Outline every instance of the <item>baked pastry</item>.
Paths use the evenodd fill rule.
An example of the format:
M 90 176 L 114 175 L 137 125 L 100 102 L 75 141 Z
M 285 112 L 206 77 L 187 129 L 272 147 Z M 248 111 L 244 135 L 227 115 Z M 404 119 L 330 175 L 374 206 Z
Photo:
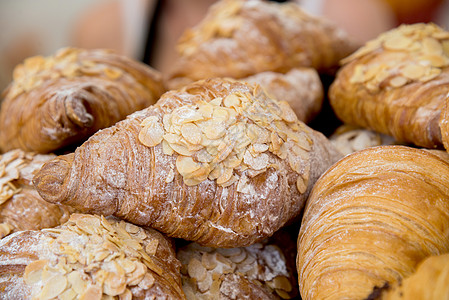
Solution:
M 215 77 L 229 77 L 238 79 L 266 71 L 285 73 L 293 68 L 302 67 L 311 67 L 323 72 L 337 67 L 339 60 L 356 50 L 356 46 L 345 32 L 326 20 L 306 14 L 296 2 L 280 3 L 258 0 L 222 0 L 212 6 L 203 20 L 194 27 L 186 30 L 179 40 L 177 45 L 178 59 L 173 63 L 174 69 L 167 75 L 170 88 L 182 86 L 193 81 Z
M 448 299 L 449 295 L 449 255 L 448 253 L 436 256 L 431 256 L 422 261 L 417 268 L 416 272 L 409 277 L 406 278 L 401 282 L 389 287 L 376 291 L 376 295 L 372 294 L 372 299 L 392 300 L 401 299 L 414 299 L 429 300 Z
M 367 149 L 348 155 L 330 168 L 316 183 L 306 205 L 299 235 L 297 265 L 301 295 L 303 299 L 366 299 L 375 287 L 381 288 L 386 284 L 392 285 L 409 276 L 415 271 L 417 264 L 427 257 L 449 252 L 449 241 L 447 234 L 449 226 L 449 162 L 427 151 L 403 146 L 381 146 Z
M 20 150 L 12 150 L 0 156 L 0 238 L 12 232 L 23 230 L 36 230 L 46 228 L 54 227 L 68 220 L 70 213 L 74 212 L 74 209 L 65 205 L 53 204 L 43 200 L 34 188 L 32 181 L 34 175 L 46 161 L 53 159 L 56 155 L 42 155 L 31 153 L 27 153 Z
M 194 242 L 178 250 L 177 255 L 182 264 L 181 273 L 182 273 L 183 289 L 188 299 L 291 299 L 298 295 L 298 289 L 293 269 L 289 269 L 289 264 L 282 250 L 277 245 L 269 243 L 257 243 L 247 247 L 235 248 L 216 248 L 202 247 Z
M 81 142 L 98 130 L 110 126 L 123 119 L 129 114 L 155 103 L 164 90 L 161 74 L 143 64 L 106 50 L 87 50 L 71 48 L 60 49 L 54 56 L 45 57 L 37 56 L 29 58 L 15 68 L 12 82 L 5 91 L 0 113 L 0 149 L 5 152 L 17 148 L 27 151 L 42 153 L 48 153 L 69 145 Z
M 239 80 L 254 84 L 259 84 L 270 96 L 279 101 L 286 101 L 294 111 L 300 121 L 307 123 L 316 117 L 321 110 L 323 102 L 323 86 L 316 70 L 311 68 L 295 68 L 284 74 L 273 72 L 263 72 Z
M 155 105 L 131 115 L 125 120 L 95 134 L 72 154 L 60 156 L 44 165 L 34 180 L 35 187 L 43 198 L 49 202 L 65 204 L 85 212 L 116 216 L 136 224 L 149 226 L 174 237 L 195 241 L 204 246 L 223 247 L 237 247 L 250 245 L 269 236 L 300 214 L 312 185 L 323 172 L 341 156 L 324 136 L 301 123 L 286 102 L 278 102 L 268 97 L 259 86 L 221 79 L 211 79 L 191 84 L 178 91 L 170 91 L 164 94 Z
M 91 215 L 72 214 L 68 222 L 56 228 L 37 231 L 21 231 L 0 240 L 0 299 L 85 299 L 115 299 L 144 299 L 186 299 L 181 289 L 180 264 L 176 258 L 172 243 L 157 231 L 147 228 L 143 229 L 123 221 Z
M 442 147 L 441 122 L 447 123 L 446 119 L 440 120 L 440 116 L 449 92 L 449 32 L 440 28 L 434 24 L 420 24 L 404 25 L 380 35 L 377 39 L 369 42 L 353 54 L 343 60 L 343 64 L 330 88 L 329 95 L 330 103 L 335 113 L 343 122 L 364 127 L 392 136 L 399 142 L 409 143 L 428 148 Z
M 392 137 L 370 130 L 351 125 L 343 124 L 337 128 L 333 134 L 328 138 L 334 146 L 344 155 L 346 155 L 358 151 L 371 147 L 379 146 L 384 145 L 392 145 L 397 143 Z

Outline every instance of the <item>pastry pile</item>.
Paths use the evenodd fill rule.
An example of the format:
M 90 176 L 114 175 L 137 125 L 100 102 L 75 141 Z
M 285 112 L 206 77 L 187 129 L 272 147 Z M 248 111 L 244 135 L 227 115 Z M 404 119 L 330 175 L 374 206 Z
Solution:
M 306 15 L 296 3 L 278 3 L 259 0 L 221 0 L 212 6 L 204 20 L 184 33 L 178 44 L 179 57 L 170 73 L 164 75 L 148 66 L 108 50 L 61 49 L 54 56 L 29 58 L 16 68 L 0 109 L 0 299 L 299 299 L 409 299 L 419 295 L 424 299 L 447 299 L 449 236 L 449 159 L 449 109 L 449 33 L 434 24 L 401 25 L 358 49 L 347 34 L 326 20 Z M 340 127 L 327 137 L 316 128 L 330 120 L 325 107 L 340 120 Z M 332 78 L 330 87 L 321 79 Z

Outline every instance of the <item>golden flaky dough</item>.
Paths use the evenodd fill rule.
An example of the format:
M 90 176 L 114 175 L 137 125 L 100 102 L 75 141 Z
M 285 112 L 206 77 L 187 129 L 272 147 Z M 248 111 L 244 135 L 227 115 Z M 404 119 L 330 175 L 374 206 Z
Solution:
M 17 148 L 27 151 L 42 153 L 52 152 L 62 147 L 81 142 L 100 129 L 111 126 L 131 113 L 155 103 L 164 90 L 161 76 L 158 72 L 143 64 L 107 50 L 87 50 L 71 48 L 63 48 L 53 56 L 46 57 L 38 56 L 29 58 L 15 68 L 12 82 L 5 91 L 0 113 L 0 150 L 7 151 Z
M 106 296 L 117 296 L 121 299 L 185 299 L 181 286 L 180 263 L 176 258 L 172 242 L 153 229 L 139 227 L 116 219 L 91 215 L 73 214 L 67 222 L 56 228 L 37 231 L 21 231 L 0 240 L 0 299 L 67 299 L 84 299 L 99 300 Z
M 447 120 L 440 118 L 449 90 L 449 32 L 444 30 L 433 24 L 421 24 L 403 25 L 381 35 L 344 60 L 344 65 L 339 71 L 335 80 L 331 85 L 329 96 L 331 105 L 338 117 L 346 123 L 366 127 L 391 136 L 400 142 L 414 143 L 419 146 L 430 148 L 442 146 L 442 135 L 449 135 Z
M 403 281 L 385 289 L 377 299 L 386 300 L 416 299 L 425 300 L 432 300 L 449 299 L 449 254 L 446 254 L 431 256 L 422 261 L 417 268 L 417 270 L 411 276 L 404 279 Z
M 20 150 L 12 150 L 0 156 L 0 238 L 12 232 L 23 230 L 36 230 L 46 228 L 54 227 L 67 221 L 70 214 L 74 209 L 64 205 L 53 204 L 43 200 L 34 188 L 32 181 L 34 175 L 41 167 L 45 162 L 55 158 L 55 155 L 40 155 L 32 153 L 27 153 Z
M 449 251 L 449 163 L 428 151 L 402 146 L 381 146 L 363 150 L 347 156 L 334 165 L 317 181 L 307 202 L 299 235 L 297 265 L 301 295 L 304 300 L 313 299 L 366 299 L 375 287 L 382 287 L 387 283 L 391 285 L 410 275 L 415 271 L 417 264 L 428 256 L 441 254 Z
M 311 68 L 295 68 L 284 74 L 269 71 L 256 74 L 252 76 L 241 79 L 241 81 L 259 85 L 271 96 L 275 99 L 281 101 L 286 101 L 291 107 L 300 121 L 307 123 L 314 119 L 321 110 L 324 96 L 323 86 L 319 76 L 316 70 Z
M 295 3 L 279 3 L 256 0 L 245 1 L 241 0 L 223 0 L 212 6 L 204 19 L 196 26 L 185 31 L 177 45 L 179 59 L 175 61 L 173 69 L 169 75 L 170 86 L 177 87 L 192 81 L 214 77 L 229 77 L 238 79 L 266 71 L 271 71 L 284 73 L 295 67 L 310 67 L 320 70 L 328 70 L 337 66 L 338 61 L 355 50 L 355 46 L 350 40 L 347 34 L 328 21 L 308 15 Z
M 219 247 L 236 247 L 249 245 L 272 234 L 302 211 L 306 198 L 314 182 L 340 155 L 323 135 L 311 129 L 299 120 L 286 102 L 278 102 L 269 98 L 260 87 L 233 81 L 212 79 L 194 83 L 178 91 L 171 91 L 164 94 L 156 105 L 131 115 L 127 119 L 97 133 L 76 150 L 74 154 L 60 156 L 45 164 L 34 180 L 35 186 L 44 199 L 53 203 L 62 203 L 85 211 L 108 215 L 112 214 L 136 224 L 147 225 L 175 237 L 196 241 L 203 245 Z

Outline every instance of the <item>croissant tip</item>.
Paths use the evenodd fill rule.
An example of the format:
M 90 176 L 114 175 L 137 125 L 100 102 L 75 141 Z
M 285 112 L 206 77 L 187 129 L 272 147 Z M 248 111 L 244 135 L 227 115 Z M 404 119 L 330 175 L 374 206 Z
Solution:
M 67 179 L 69 176 L 73 159 L 74 153 L 66 155 L 63 155 L 45 163 L 39 171 L 33 178 L 33 183 L 36 189 L 42 198 L 47 201 L 53 203 L 61 203 L 65 200 L 67 192 L 67 188 L 65 186 L 67 183 Z

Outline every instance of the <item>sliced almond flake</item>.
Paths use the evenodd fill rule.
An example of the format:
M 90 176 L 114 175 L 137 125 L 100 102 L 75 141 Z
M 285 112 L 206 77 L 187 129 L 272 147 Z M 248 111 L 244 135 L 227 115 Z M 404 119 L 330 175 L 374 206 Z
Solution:
M 221 123 L 214 123 L 213 125 L 202 128 L 202 130 L 205 135 L 208 139 L 214 140 L 222 138 L 225 134 L 226 132 L 226 128 L 225 124 Z
M 200 169 L 201 165 L 193 160 L 190 156 L 183 156 L 181 155 L 177 157 L 176 162 L 176 167 L 179 173 L 183 176 L 187 175 L 199 169 Z
M 157 239 L 153 239 L 145 246 L 145 250 L 148 255 L 156 255 L 157 249 L 158 249 L 159 241 Z
M 401 34 L 394 32 L 393 33 L 391 37 L 384 41 L 383 46 L 388 49 L 393 50 L 405 50 L 409 47 L 412 42 L 412 40 L 406 37 Z
M 362 83 L 366 81 L 364 74 L 365 65 L 358 64 L 354 67 L 353 71 L 354 70 L 352 75 L 350 79 L 350 83 L 352 84 L 357 83 Z
M 239 106 L 241 102 L 239 97 L 234 94 L 230 94 L 223 100 L 223 104 L 227 107 L 235 107 Z
M 173 169 L 170 169 L 165 180 L 165 183 L 169 183 L 173 182 L 175 175 L 175 173 Z
M 443 52 L 445 56 L 449 56 L 449 40 L 446 40 L 442 42 L 442 44 Z
M 211 272 L 207 272 L 206 274 L 206 278 L 202 281 L 197 282 L 197 285 L 199 292 L 204 293 L 208 292 L 213 282 L 213 279 L 211 274 L 209 273 Z
M 115 233 L 115 230 L 106 218 L 102 215 L 101 214 L 100 221 L 101 225 L 109 232 L 111 233 Z
M 426 82 L 435 78 L 439 75 L 441 74 L 441 69 L 433 68 L 427 74 L 419 79 L 421 80 L 419 81 Z
M 39 299 L 45 300 L 54 298 L 61 294 L 66 289 L 67 285 L 67 280 L 64 275 L 57 274 L 59 275 L 55 275 L 48 280 L 43 287 L 40 294 L 39 295 Z
M 186 146 L 178 144 L 170 144 L 171 147 L 174 151 L 182 156 L 190 157 L 191 156 L 195 153 L 194 151 L 190 151 Z
M 144 290 L 148 290 L 149 289 L 154 285 L 155 281 L 155 279 L 151 273 L 146 273 L 148 274 L 145 274 L 144 278 L 139 282 L 138 286 Z
M 126 281 L 127 285 L 133 286 L 138 284 L 142 279 L 146 273 L 147 269 L 146 265 L 140 262 L 137 262 L 135 263 L 136 267 L 132 273 L 130 274 L 126 274 Z
M 418 59 L 420 60 L 427 61 L 434 67 L 439 68 L 447 66 L 449 63 L 449 59 L 446 57 L 439 55 L 428 54 L 426 55 L 421 55 Z
M 110 296 L 117 296 L 125 291 L 126 287 L 126 279 L 124 275 L 125 274 L 118 274 L 111 272 L 109 272 L 103 284 L 103 293 Z
M 422 41 L 422 49 L 424 53 L 428 54 L 432 54 L 439 55 L 443 54 L 443 48 L 440 42 L 437 40 L 431 37 L 424 37 Z
M 297 117 L 295 113 L 290 106 L 286 101 L 280 101 L 279 103 L 281 110 L 281 116 L 284 121 L 291 123 L 296 122 L 298 121 Z
M 184 178 L 183 181 L 185 185 L 190 186 L 195 186 L 201 183 L 203 181 L 192 178 Z
M 189 261 L 188 265 L 187 270 L 188 268 L 188 274 L 191 278 L 195 278 L 197 281 L 201 281 L 205 279 L 207 271 L 206 269 L 198 259 L 194 258 L 193 258 Z
M 181 126 L 181 131 L 182 135 L 186 141 L 190 143 L 195 145 L 200 144 L 202 139 L 201 134 L 202 136 L 201 130 L 193 123 L 186 123 Z
M 198 108 L 198 112 L 206 119 L 210 119 L 212 116 L 214 106 L 208 103 L 200 103 L 200 104 Z
M 395 76 L 389 82 L 392 87 L 400 87 L 406 84 L 408 80 L 407 79 L 407 78 L 400 76 Z
M 100 286 L 96 285 L 90 285 L 83 293 L 80 297 L 80 300 L 101 300 L 102 294 L 102 289 Z
M 23 277 L 25 282 L 26 283 L 30 285 L 31 285 L 41 280 L 44 267 L 48 265 L 48 261 L 46 260 L 38 260 L 32 262 L 26 266 Z
M 201 149 L 192 156 L 199 162 L 206 163 L 211 163 L 214 158 L 214 156 L 210 155 L 207 151 L 206 149 Z
M 126 289 L 125 292 L 119 295 L 119 300 L 132 300 L 133 294 L 132 296 L 132 292 L 128 289 Z
M 78 294 L 72 289 L 70 288 L 66 290 L 58 296 L 58 299 L 63 300 L 72 300 L 76 298 Z
M 71 284 L 71 288 L 78 294 L 82 294 L 86 290 L 88 283 L 87 278 L 84 276 L 78 271 L 74 271 L 67 275 L 68 282 Z
M 162 126 L 159 122 L 154 122 L 156 123 L 150 123 L 145 126 L 140 130 L 138 138 L 141 143 L 148 147 L 153 147 L 161 143 L 164 137 L 164 130 Z
M 162 143 L 162 150 L 165 155 L 170 155 L 170 156 L 174 154 L 174 150 L 173 149 L 167 141 L 163 140 Z
M 230 186 L 239 180 L 239 176 L 237 175 L 232 175 L 230 179 L 227 181 L 221 184 L 221 186 L 225 188 L 226 187 Z
M 185 123 L 194 122 L 204 119 L 200 112 L 198 112 L 197 108 L 192 106 L 188 106 L 186 105 L 175 109 L 172 113 L 172 115 L 171 120 L 172 124 L 180 126 L 181 125 Z
M 209 104 L 216 106 L 220 106 L 223 100 L 221 97 L 218 97 L 208 102 L 211 103 Z
M 215 109 L 214 107 L 212 118 L 214 121 L 215 122 L 225 122 L 229 119 L 230 115 L 227 108 L 220 107 L 216 107 Z
M 407 64 L 407 65 L 401 68 L 401 74 L 406 77 L 413 80 L 416 80 L 425 75 L 425 67 L 419 64 Z
M 201 262 L 206 269 L 210 270 L 215 269 L 215 268 L 217 265 L 216 254 L 214 253 L 207 253 L 207 252 L 203 254 L 201 258 Z
M 297 179 L 296 184 L 298 191 L 302 194 L 304 194 L 307 189 L 307 187 L 306 183 L 305 183 L 303 178 L 300 176 L 298 176 Z

